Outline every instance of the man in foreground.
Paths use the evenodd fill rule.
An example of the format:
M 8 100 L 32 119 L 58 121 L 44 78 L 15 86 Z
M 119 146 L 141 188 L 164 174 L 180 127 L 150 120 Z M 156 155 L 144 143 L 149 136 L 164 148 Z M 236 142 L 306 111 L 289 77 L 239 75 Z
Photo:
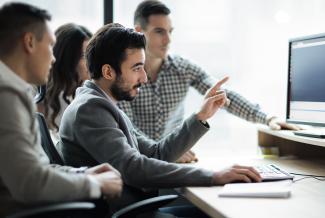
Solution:
M 51 64 L 54 60 L 52 53 L 52 49 L 55 39 L 46 22 L 50 20 L 50 16 L 46 11 L 27 4 L 19 3 L 7 3 L 0 8 L 0 99 L 1 103 L 0 112 L 0 206 L 0 218 L 11 213 L 27 207 L 49 203 L 88 199 L 98 199 L 102 194 L 110 198 L 118 196 L 122 188 L 122 182 L 119 173 L 107 163 L 84 170 L 63 166 L 51 165 L 41 146 L 38 126 L 35 116 L 35 107 L 31 93 L 31 88 L 30 84 L 37 85 L 45 84 Z
M 260 176 L 252 167 L 234 166 L 221 171 L 212 171 L 171 163 L 178 159 L 182 154 L 190 149 L 209 129 L 209 124 L 205 121 L 226 103 L 226 94 L 222 91 L 218 91 L 220 87 L 227 79 L 219 82 L 206 94 L 204 103 L 199 111 L 188 118 L 180 128 L 174 130 L 172 134 L 158 142 L 151 140 L 137 132 L 129 119 L 117 106 L 117 102 L 122 100 L 131 101 L 136 97 L 142 85 L 147 82 L 147 76 L 144 70 L 145 56 L 144 52 L 145 46 L 145 40 L 144 35 L 117 24 L 108 24 L 100 29 L 90 40 L 86 50 L 87 63 L 92 81 L 86 81 L 82 87 L 78 88 L 74 100 L 65 111 L 61 122 L 60 133 L 62 152 L 67 163 L 73 166 L 94 165 L 101 163 L 109 163 L 120 171 L 125 185 L 124 192 L 119 200 L 115 201 L 115 209 L 130 203 L 144 198 L 150 189 L 190 186 L 205 186 L 222 185 L 233 181 L 252 182 L 257 182 L 261 180 Z

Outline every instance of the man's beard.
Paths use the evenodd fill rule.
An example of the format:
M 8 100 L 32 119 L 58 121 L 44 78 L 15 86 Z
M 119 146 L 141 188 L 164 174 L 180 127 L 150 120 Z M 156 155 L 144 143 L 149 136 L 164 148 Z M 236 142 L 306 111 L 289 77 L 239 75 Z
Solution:
M 121 101 L 123 100 L 127 101 L 131 101 L 135 99 L 137 97 L 130 94 L 132 89 L 127 89 L 126 91 L 123 87 L 123 84 L 124 82 L 120 75 L 119 75 L 114 83 L 111 87 L 111 92 L 114 97 L 117 101 Z M 133 89 L 136 88 L 142 87 L 141 86 L 140 82 L 139 84 L 135 85 L 133 88 Z

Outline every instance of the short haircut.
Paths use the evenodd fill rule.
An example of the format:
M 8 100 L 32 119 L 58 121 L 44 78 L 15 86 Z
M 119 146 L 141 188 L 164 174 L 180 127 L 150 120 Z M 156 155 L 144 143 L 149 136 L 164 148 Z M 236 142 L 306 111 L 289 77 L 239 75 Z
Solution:
M 9 55 L 15 48 L 20 37 L 27 32 L 32 32 L 37 36 L 37 40 L 41 40 L 45 30 L 45 22 L 51 20 L 51 16 L 47 11 L 28 4 L 22 3 L 8 3 L 3 5 L 0 9 L 0 24 L 1 28 L 0 35 L 0 56 Z
M 149 16 L 154 15 L 169 15 L 171 11 L 170 10 L 166 5 L 159 1 L 155 0 L 146 0 L 142 2 L 141 2 L 136 9 L 134 15 L 134 25 L 140 25 L 142 29 L 146 29 L 146 28 L 148 24 Z
M 98 79 L 102 77 L 102 65 L 109 64 L 115 71 L 119 76 L 121 72 L 120 69 L 121 64 L 127 57 L 126 49 L 145 49 L 146 40 L 143 34 L 135 31 L 134 29 L 128 28 L 116 23 L 112 23 L 104 26 L 98 30 L 90 40 L 86 49 L 86 56 L 87 64 L 91 79 Z

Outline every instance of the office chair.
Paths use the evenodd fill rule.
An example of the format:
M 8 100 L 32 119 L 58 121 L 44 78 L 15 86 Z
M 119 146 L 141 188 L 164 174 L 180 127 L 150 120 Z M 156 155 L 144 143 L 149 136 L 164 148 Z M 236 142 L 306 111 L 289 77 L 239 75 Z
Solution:
M 95 206 L 95 204 L 91 202 L 70 202 L 68 203 L 61 203 L 53 204 L 46 206 L 40 206 L 33 208 L 24 210 L 13 214 L 6 217 L 7 218 L 45 218 L 43 217 L 50 218 L 89 218 L 97 216 L 94 212 Z
M 51 164 L 65 165 L 62 157 L 59 153 L 59 152 L 56 148 L 51 138 L 50 133 L 47 126 L 46 121 L 42 113 L 36 112 L 36 117 L 38 121 L 40 130 L 41 138 L 41 144 L 50 161 Z
M 43 86 L 38 86 L 37 88 L 37 92 L 35 96 L 34 97 L 34 103 L 37 104 L 41 102 L 44 98 L 46 93 L 46 85 L 41 85 Z

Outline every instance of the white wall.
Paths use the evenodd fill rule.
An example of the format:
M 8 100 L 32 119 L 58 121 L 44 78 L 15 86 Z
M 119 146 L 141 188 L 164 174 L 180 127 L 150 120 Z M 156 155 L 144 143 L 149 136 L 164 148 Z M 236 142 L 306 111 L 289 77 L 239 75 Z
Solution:
M 50 27 L 54 30 L 61 25 L 72 22 L 81 25 L 83 25 L 93 32 L 93 33 L 103 25 L 103 0 L 69 0 L 65 1 L 47 0 L 25 0 L 21 1 L 17 0 L 15 2 L 22 2 L 34 5 L 44 9 L 48 10 L 51 15 L 52 15 L 52 19 L 50 23 Z M 13 2 L 13 1 L 4 0 L 0 0 L 0 7 L 5 3 L 9 2 Z

